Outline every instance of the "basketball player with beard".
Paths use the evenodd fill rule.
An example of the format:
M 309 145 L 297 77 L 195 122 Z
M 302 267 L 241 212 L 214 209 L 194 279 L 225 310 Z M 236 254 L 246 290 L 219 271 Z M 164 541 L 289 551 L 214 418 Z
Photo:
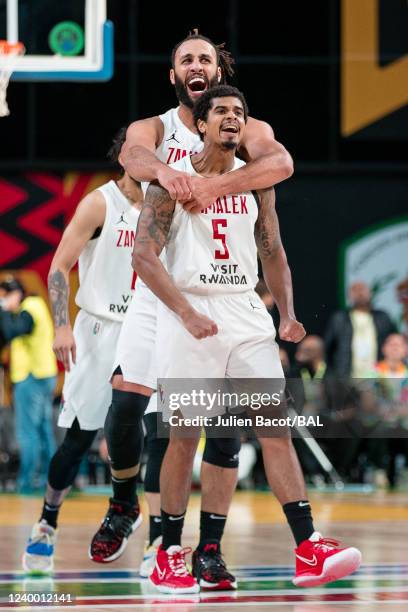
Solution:
M 202 142 L 194 124 L 192 107 L 203 93 L 233 74 L 233 61 L 229 53 L 204 36 L 194 33 L 178 43 L 172 51 L 170 77 L 180 104 L 162 115 L 135 122 L 129 127 L 121 158 L 129 174 L 135 179 L 145 181 L 158 180 L 174 199 L 183 202 L 186 209 L 194 212 L 211 204 L 216 196 L 270 186 L 288 178 L 294 170 L 291 157 L 282 145 L 276 141 L 271 127 L 264 122 L 249 117 L 246 134 L 240 146 L 239 155 L 250 163 L 228 174 L 205 180 L 174 169 L 168 165 L 202 149 Z M 131 486 L 135 490 L 140 458 L 139 424 L 157 380 L 154 357 L 157 300 L 142 282 L 137 281 L 134 298 L 127 314 L 116 352 L 112 405 L 108 414 L 105 430 L 111 460 L 113 495 L 108 512 L 90 545 L 90 559 L 103 563 L 116 559 L 131 531 L 127 513 L 121 506 L 122 501 L 130 502 Z M 202 586 L 211 589 L 236 588 L 235 578 L 225 568 L 220 546 L 228 511 L 236 484 L 240 442 L 238 434 L 236 439 L 207 439 L 201 471 L 202 499 L 200 522 L 200 541 L 197 548 L 195 571 L 200 574 Z M 150 511 L 150 532 L 144 559 L 140 569 L 141 575 L 148 576 L 154 567 L 156 551 L 161 540 L 161 524 L 159 486 L 160 467 L 168 441 L 157 437 L 153 399 L 144 418 L 147 431 L 148 464 L 145 480 L 145 489 Z M 180 455 L 172 459 L 182 462 L 184 458 Z
M 64 398 L 58 424 L 67 429 L 65 438 L 50 462 L 47 487 L 40 519 L 34 526 L 23 556 L 23 569 L 31 573 L 50 573 L 53 569 L 58 516 L 62 504 L 77 474 L 81 461 L 91 446 L 98 429 L 103 427 L 112 396 L 112 390 L 109 381 L 114 353 L 123 319 L 134 290 L 135 275 L 131 267 L 131 255 L 136 226 L 143 198 L 140 184 L 130 177 L 120 165 L 121 175 L 117 181 L 111 180 L 86 196 L 79 204 L 65 231 L 52 261 L 48 279 L 48 285 L 55 329 L 54 352 L 65 368 Z M 72 331 L 69 319 L 69 273 L 78 260 L 80 285 L 75 301 L 80 308 Z M 118 162 L 120 151 L 126 136 L 126 128 L 122 128 L 115 138 L 108 155 L 112 161 Z M 133 530 L 141 523 L 141 516 L 137 508 L 129 519 Z

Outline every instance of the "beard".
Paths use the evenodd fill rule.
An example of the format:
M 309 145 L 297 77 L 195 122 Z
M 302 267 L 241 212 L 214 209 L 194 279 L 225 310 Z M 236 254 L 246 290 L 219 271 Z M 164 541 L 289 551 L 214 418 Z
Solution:
M 223 142 L 222 145 L 221 145 L 224 150 L 228 150 L 228 151 L 237 149 L 238 145 L 237 143 L 230 141 L 226 141 L 228 142 Z
M 175 89 L 176 95 L 180 103 L 192 109 L 194 106 L 194 101 L 189 97 L 188 89 L 183 81 L 175 74 Z M 207 90 L 218 85 L 218 78 L 216 75 L 209 81 L 205 75 L 204 76 L 207 86 Z

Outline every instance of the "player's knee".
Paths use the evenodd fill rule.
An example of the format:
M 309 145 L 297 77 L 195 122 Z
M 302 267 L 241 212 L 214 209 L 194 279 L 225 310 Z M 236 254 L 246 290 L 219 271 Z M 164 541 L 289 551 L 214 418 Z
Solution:
M 143 446 L 143 433 L 142 420 L 149 398 L 143 395 L 133 393 L 114 389 L 112 395 L 112 403 L 109 409 L 105 424 L 105 435 L 112 467 L 115 470 L 121 470 L 129 468 L 136 465 L 140 462 L 140 458 Z
M 229 468 L 237 468 L 239 463 L 239 453 L 241 445 L 240 437 L 237 436 L 233 438 L 215 438 L 207 437 L 203 457 L 203 461 L 210 464 L 220 467 Z
M 174 453 L 180 461 L 184 461 L 187 463 L 193 461 L 197 448 L 199 440 L 198 435 L 197 438 L 170 438 L 168 448 L 170 453 Z

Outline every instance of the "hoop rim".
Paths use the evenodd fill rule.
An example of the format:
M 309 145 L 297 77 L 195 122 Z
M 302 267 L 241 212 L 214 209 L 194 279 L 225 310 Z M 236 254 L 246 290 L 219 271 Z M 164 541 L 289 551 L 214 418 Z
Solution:
M 8 55 L 23 54 L 25 50 L 24 44 L 20 41 L 13 43 L 9 41 L 5 40 L 0 40 L 0 55 Z

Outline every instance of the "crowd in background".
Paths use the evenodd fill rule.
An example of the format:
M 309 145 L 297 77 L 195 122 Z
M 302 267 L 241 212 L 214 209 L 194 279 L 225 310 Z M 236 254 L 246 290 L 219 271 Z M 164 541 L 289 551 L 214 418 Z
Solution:
M 408 471 L 408 341 L 397 329 L 386 312 L 372 308 L 370 288 L 364 282 L 355 282 L 349 289 L 349 307 L 331 314 L 323 337 L 308 334 L 290 355 L 284 346 L 280 346 L 280 355 L 289 391 L 293 385 L 293 407 L 300 414 L 320 416 L 326 427 L 326 435 L 317 438 L 318 452 L 315 445 L 307 443 L 320 432 L 312 428 L 295 432 L 295 445 L 309 483 L 319 486 L 330 483 L 334 477 L 346 483 L 361 483 L 393 487 L 404 483 L 405 465 Z M 22 493 L 41 492 L 45 484 L 49 460 L 55 448 L 55 424 L 59 398 L 54 397 L 57 367 L 52 348 L 53 331 L 51 318 L 45 301 L 37 296 L 26 296 L 24 287 L 16 278 L 9 278 L 0 283 L 0 349 L 9 346 L 9 371 L 13 389 L 13 409 L 0 408 L 0 488 L 15 489 Z M 257 441 L 243 433 L 239 478 L 241 487 L 261 487 L 267 485 Z M 78 483 L 107 481 L 109 477 L 106 448 L 101 433 L 80 472 Z M 260 280 L 257 290 L 271 315 L 275 317 L 273 300 L 264 283 Z M 200 452 L 198 452 L 194 473 L 199 474 Z M 333 469 L 328 471 L 327 460 Z M 0 384 L 3 390 L 3 377 Z

